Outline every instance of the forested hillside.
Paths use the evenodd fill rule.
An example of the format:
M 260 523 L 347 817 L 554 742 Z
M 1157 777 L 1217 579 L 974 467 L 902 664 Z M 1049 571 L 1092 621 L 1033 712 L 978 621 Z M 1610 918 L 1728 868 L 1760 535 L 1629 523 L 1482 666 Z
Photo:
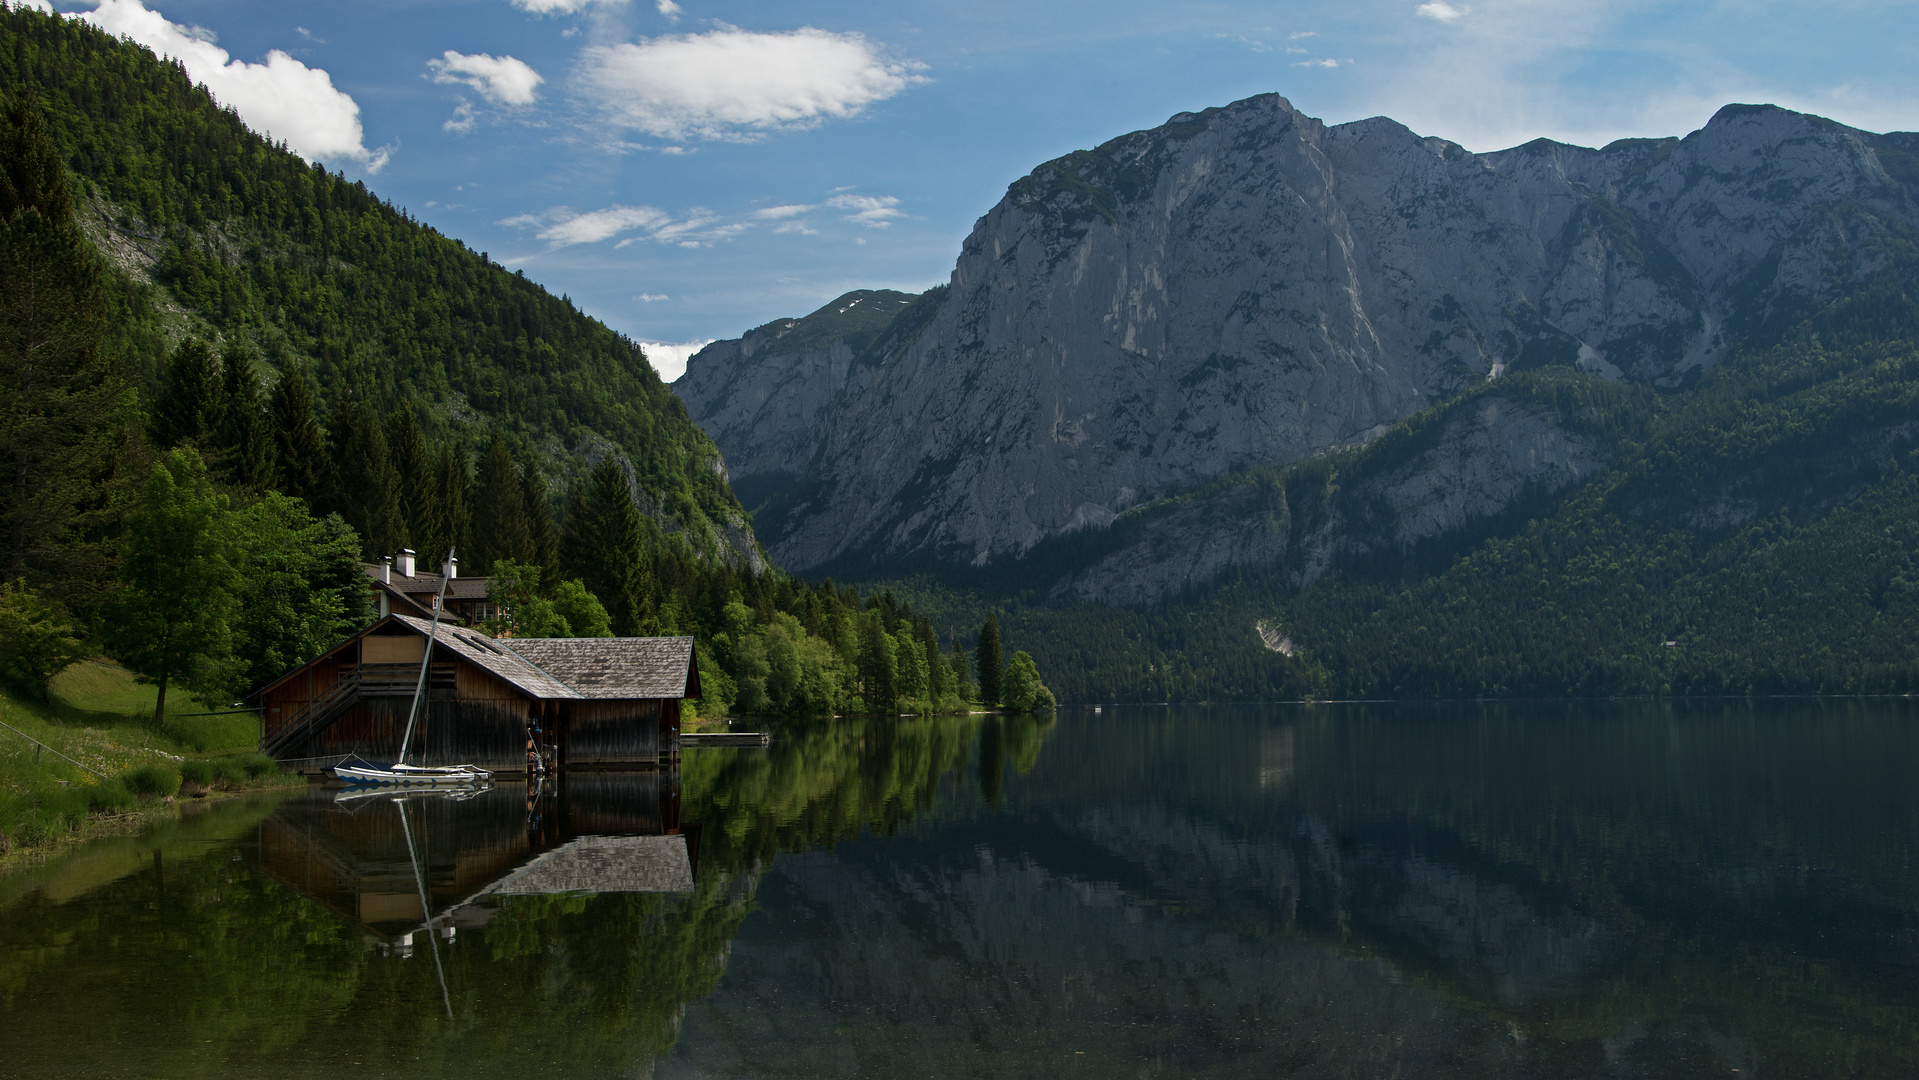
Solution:
M 110 349 L 144 390 L 157 390 L 168 346 L 190 334 L 232 344 L 270 380 L 292 366 L 310 371 L 316 416 L 324 425 L 358 402 L 384 414 L 402 406 L 418 409 L 428 437 L 471 446 L 496 429 L 553 480 L 571 480 L 609 448 L 631 463 L 640 488 L 665 522 L 692 530 L 702 547 L 753 553 L 743 518 L 717 467 L 717 452 L 647 363 L 639 346 L 551 294 L 349 182 L 253 133 L 169 61 L 75 21 L 12 8 L 0 13 L 0 82 L 38 97 L 49 133 L 78 184 L 80 224 L 117 269 Z

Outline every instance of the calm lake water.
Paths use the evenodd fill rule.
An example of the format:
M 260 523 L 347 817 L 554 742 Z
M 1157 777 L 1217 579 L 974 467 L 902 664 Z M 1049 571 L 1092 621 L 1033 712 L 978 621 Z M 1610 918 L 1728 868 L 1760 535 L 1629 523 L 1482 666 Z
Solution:
M 1919 707 L 1897 702 L 1488 706 L 1121 708 L 1063 711 L 1055 721 L 951 719 L 777 728 L 771 750 L 690 750 L 678 772 L 570 775 L 557 789 L 504 785 L 473 798 L 337 799 L 320 791 L 222 803 L 140 839 L 103 842 L 0 882 L 0 1077 L 1737 1077 L 1919 1076 Z

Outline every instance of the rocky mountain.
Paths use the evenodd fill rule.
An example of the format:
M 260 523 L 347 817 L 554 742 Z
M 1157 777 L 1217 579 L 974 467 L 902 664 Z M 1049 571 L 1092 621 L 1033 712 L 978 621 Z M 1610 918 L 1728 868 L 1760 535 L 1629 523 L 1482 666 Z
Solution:
M 804 318 L 777 320 L 748 332 L 741 339 L 716 341 L 691 358 L 686 373 L 672 385 L 691 413 L 722 448 L 734 491 L 749 508 L 797 480 L 797 470 L 811 458 L 826 411 L 846 384 L 854 358 L 882 334 L 914 296 L 889 290 L 861 290 L 847 293 Z
M 1014 184 L 967 238 L 949 285 L 920 297 L 852 293 L 812 316 L 709 347 L 675 388 L 720 447 L 775 561 L 791 569 L 845 572 L 927 556 L 974 566 L 1027 555 L 1039 544 L 1159 505 L 1158 547 L 1110 551 L 1068 586 L 1087 599 L 1142 601 L 1201 581 L 1238 562 L 1270 559 L 1287 530 L 1187 495 L 1214 480 L 1371 441 L 1399 421 L 1512 372 L 1562 366 L 1661 390 L 1686 387 L 1733 350 L 1764 342 L 1880 272 L 1919 223 L 1919 135 L 1876 135 L 1771 106 L 1728 106 L 1686 138 L 1626 140 L 1596 150 L 1543 141 L 1481 155 L 1382 118 L 1329 127 L 1269 94 L 1198 113 L 1045 164 Z M 1556 490 L 1594 473 L 1611 451 L 1527 402 L 1493 397 L 1450 419 L 1394 476 L 1378 476 L 1366 532 L 1332 524 L 1319 542 L 1329 551 L 1390 536 L 1408 544 L 1506 508 L 1523 493 Z M 819 320 L 854 298 L 883 296 L 900 314 L 833 339 Z M 1211 513 L 1235 528 L 1175 528 L 1181 512 L 1193 527 Z

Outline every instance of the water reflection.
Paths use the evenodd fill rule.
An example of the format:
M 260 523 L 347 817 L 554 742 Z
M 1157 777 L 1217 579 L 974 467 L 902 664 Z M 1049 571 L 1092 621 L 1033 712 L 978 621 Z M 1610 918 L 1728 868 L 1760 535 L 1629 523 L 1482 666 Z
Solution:
M 507 1075 L 714 1077 L 961 1075 L 1621 1077 L 1919 1075 L 1919 885 L 1910 856 L 1919 834 L 1919 725 L 1907 704 L 1741 705 L 1108 710 L 1059 718 L 952 718 L 815 725 L 779 732 L 772 748 L 689 752 L 679 772 L 569 774 L 558 788 L 503 786 L 466 800 L 301 794 L 279 803 L 220 807 L 217 827 L 154 838 L 154 857 L 102 846 L 94 870 L 50 872 L 33 888 L 0 880 L 0 1076 Z M 98 1037 L 71 1038 L 75 1015 Z
M 410 951 L 415 934 L 429 931 L 449 940 L 461 929 L 483 928 L 506 897 L 559 894 L 692 893 L 698 826 L 682 832 L 677 769 L 622 773 L 570 773 L 546 782 L 501 785 L 479 792 L 377 792 L 315 788 L 280 805 L 260 826 L 256 862 L 266 873 L 326 906 L 361 929 L 370 946 Z

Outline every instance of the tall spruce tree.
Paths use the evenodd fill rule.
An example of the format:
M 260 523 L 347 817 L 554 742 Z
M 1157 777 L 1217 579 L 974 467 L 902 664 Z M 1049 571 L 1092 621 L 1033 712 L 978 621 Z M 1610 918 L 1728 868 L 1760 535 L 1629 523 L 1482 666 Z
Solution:
M 152 406 L 150 433 L 155 445 L 162 448 L 191 445 L 207 456 L 222 425 L 225 405 L 223 382 L 211 348 L 199 338 L 187 338 L 180 342 L 168 357 Z
M 527 549 L 525 561 L 549 570 L 546 586 L 548 592 L 558 585 L 557 564 L 558 537 L 553 519 L 551 501 L 544 479 L 536 463 L 528 459 L 521 466 L 522 502 L 525 514 Z
M 980 703 L 988 705 L 996 705 L 1000 703 L 1004 662 L 996 613 L 990 615 L 980 629 L 976 649 L 976 660 Z
M 884 612 L 876 609 L 859 616 L 859 646 L 858 669 L 861 685 L 861 692 L 867 711 L 880 713 L 897 712 L 899 694 L 895 645 L 886 632 Z
M 70 604 L 90 604 L 105 577 L 99 570 L 107 558 L 106 536 L 118 487 L 108 483 L 126 459 L 136 407 L 135 392 L 100 348 L 107 320 L 103 265 L 75 222 L 72 195 L 63 162 L 46 131 L 38 101 L 16 92 L 0 103 L 0 463 L 0 531 L 4 532 L 6 578 L 25 581 Z
M 350 396 L 339 406 L 331 429 L 330 466 L 324 509 L 338 514 L 363 538 L 363 556 L 373 560 L 396 549 L 401 531 L 397 477 L 388 458 L 383 428 L 370 403 L 357 396 Z
M 398 484 L 400 525 L 398 546 L 418 548 L 424 541 L 426 522 L 432 511 L 431 458 L 412 406 L 403 406 L 389 414 L 386 423 L 387 452 Z M 392 552 L 376 552 L 377 557 Z
M 563 527 L 560 556 L 566 575 L 581 580 L 609 611 L 616 635 L 629 636 L 644 633 L 649 627 L 654 598 L 647 531 L 622 464 L 610 454 L 597 464 L 584 482 L 577 486 Z
M 423 505 L 418 516 L 421 530 L 415 537 L 415 545 L 424 566 L 438 567 L 452 549 L 468 550 L 471 519 L 471 482 L 465 449 L 456 443 L 449 441 L 440 444 L 432 453 L 428 479 L 421 494 Z
M 503 433 L 496 429 L 479 461 L 474 488 L 474 509 L 486 528 L 475 530 L 471 538 L 470 561 L 474 573 L 485 575 L 498 560 L 532 563 L 523 495 L 522 479 L 510 453 Z
M 315 415 L 313 389 L 310 377 L 304 365 L 294 361 L 284 368 L 270 398 L 269 417 L 273 441 L 278 490 L 317 505 L 321 499 L 321 486 L 326 474 L 327 450 L 325 435 Z
M 220 364 L 223 402 L 221 426 L 215 438 L 221 472 L 225 480 L 234 487 L 252 491 L 264 490 L 274 482 L 273 447 L 262 400 L 252 352 L 237 343 L 230 343 L 222 349 Z

